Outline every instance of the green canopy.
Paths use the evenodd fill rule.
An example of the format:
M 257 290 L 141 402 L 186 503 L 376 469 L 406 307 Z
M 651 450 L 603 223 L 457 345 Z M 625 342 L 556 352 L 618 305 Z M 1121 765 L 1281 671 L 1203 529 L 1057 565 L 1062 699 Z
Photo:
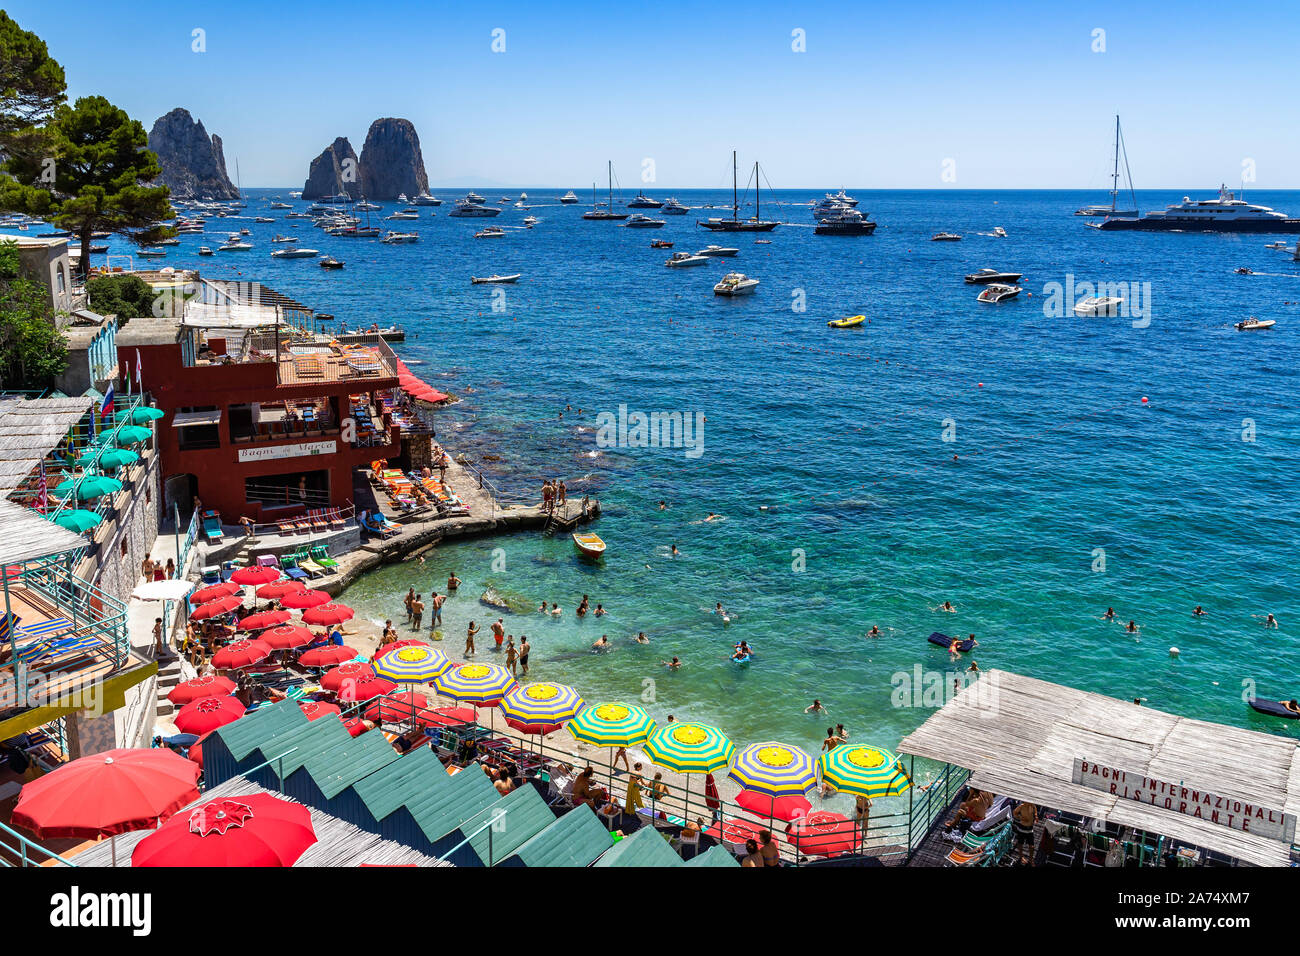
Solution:
M 120 444 L 131 444 L 145 441 L 150 437 L 151 433 L 150 429 L 137 425 L 127 425 L 120 428 L 117 433 L 117 442 Z
M 122 482 L 115 479 L 102 476 L 90 476 L 82 479 L 76 490 L 76 500 L 87 500 L 118 492 L 123 488 Z M 58 485 L 54 490 L 55 494 L 62 497 L 73 491 L 76 479 L 68 479 Z
M 115 413 L 114 420 L 120 422 L 129 418 L 132 424 L 142 425 L 150 421 L 156 420 L 165 416 L 165 412 L 160 409 L 148 406 L 138 406 L 133 409 L 122 409 Z
M 83 533 L 95 527 L 103 520 L 101 516 L 91 511 L 83 509 L 71 509 L 60 513 L 53 519 L 55 523 L 66 529 L 79 533 Z
M 99 464 L 105 468 L 115 468 L 133 464 L 138 461 L 140 456 L 132 450 L 119 448 L 109 448 L 102 451 L 99 456 Z M 95 459 L 95 449 L 91 448 L 85 451 L 77 460 L 77 464 L 84 467 L 93 463 Z

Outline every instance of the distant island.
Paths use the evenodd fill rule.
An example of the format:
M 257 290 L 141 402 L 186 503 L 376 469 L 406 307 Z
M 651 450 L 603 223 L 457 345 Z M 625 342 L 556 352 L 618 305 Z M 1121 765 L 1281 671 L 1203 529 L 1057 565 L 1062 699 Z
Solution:
M 411 197 L 427 192 L 429 184 L 418 135 L 411 121 L 401 118 L 379 118 L 370 125 L 359 159 L 347 137 L 338 137 L 312 161 L 302 192 L 302 199 L 317 199 L 343 192 L 354 199 L 394 200 L 400 195 Z

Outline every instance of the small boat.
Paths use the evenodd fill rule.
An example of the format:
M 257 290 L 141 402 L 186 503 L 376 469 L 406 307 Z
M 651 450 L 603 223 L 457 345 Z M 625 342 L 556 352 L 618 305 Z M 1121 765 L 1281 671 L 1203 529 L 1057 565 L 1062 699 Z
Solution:
M 471 277 L 471 284 L 514 284 L 522 275 L 516 272 L 516 274 L 502 275 L 495 274 L 485 277 Z
M 674 244 L 672 241 L 664 240 L 653 240 L 650 245 L 651 248 L 664 249 L 668 249 L 672 248 Z
M 481 205 L 485 203 L 486 201 L 484 197 L 472 191 L 469 191 L 461 202 Z M 402 201 L 405 201 L 404 196 Z
M 404 244 L 415 243 L 420 239 L 417 233 L 403 233 L 391 231 L 383 236 L 380 241 L 385 244 Z
M 961 652 L 969 652 L 975 647 L 977 642 L 973 638 L 961 639 L 951 638 L 939 632 L 934 632 L 926 639 L 931 643 L 935 644 L 944 648 L 949 649 L 953 647 L 955 640 L 955 649 Z
M 575 546 L 582 555 L 589 559 L 599 559 L 605 553 L 606 547 L 605 543 L 599 536 L 592 532 L 580 533 L 575 532 L 571 535 Z
M 571 189 L 564 195 L 559 200 L 561 204 L 577 204 L 580 200 Z
M 723 247 L 711 244 L 703 249 L 696 252 L 695 255 L 706 257 L 731 257 L 738 256 L 739 252 L 739 248 L 729 247 Z
M 766 239 L 754 239 L 755 244 L 772 244 L 772 240 Z
M 141 257 L 148 258 L 155 258 L 164 257 L 167 255 L 166 250 L 153 248 L 141 248 L 136 254 Z
M 418 212 L 412 211 L 401 210 L 384 217 L 387 220 L 418 220 L 419 216 Z
M 1283 240 L 1272 242 L 1266 245 L 1267 249 L 1286 251 L 1288 248 L 1287 243 Z
M 643 193 L 639 191 L 636 197 L 626 203 L 628 208 L 650 208 L 657 209 L 661 208 L 664 204 L 649 197 L 645 197 Z
M 1253 270 L 1247 267 L 1239 267 L 1234 270 L 1235 274 L 1244 275 L 1254 275 Z
M 335 270 L 344 268 L 344 262 L 336 259 L 331 256 L 327 255 L 320 259 L 319 264 L 321 268 Z
M 1124 301 L 1121 297 L 1093 296 L 1082 299 L 1076 303 L 1073 309 L 1074 314 L 1087 317 L 1108 316 L 1118 316 Z
M 363 201 L 356 204 L 354 208 L 361 211 L 380 211 L 383 206 L 367 201 Z
M 660 215 L 684 215 L 688 213 L 689 207 L 681 203 L 675 198 L 670 198 L 665 201 L 660 210 Z
M 474 238 L 495 238 L 504 237 L 506 234 L 503 228 L 496 226 L 489 226 L 474 234 Z
M 179 239 L 175 238 L 165 238 L 157 240 L 153 245 L 164 247 L 177 246 L 180 244 Z
M 292 209 L 292 206 L 286 203 L 279 201 L 274 201 L 270 203 L 269 209 Z
M 969 284 L 985 284 L 996 283 L 1013 284 L 1021 279 L 1022 273 L 1000 272 L 990 268 L 982 268 L 976 272 L 965 276 L 965 282 Z
M 201 246 L 198 250 L 198 255 L 203 256 L 210 256 L 214 254 L 212 249 L 206 246 Z
M 472 202 L 464 199 L 456 201 L 452 209 L 448 215 L 455 218 L 481 218 L 494 217 L 500 214 L 502 210 L 498 207 L 485 206 L 480 198 L 478 202 Z
M 411 200 L 412 204 L 418 206 L 441 206 L 442 200 L 431 196 L 427 193 L 422 193 Z
M 827 323 L 829 327 L 836 328 L 848 328 L 861 325 L 865 320 L 865 315 L 856 315 L 850 317 L 832 320 Z
M 525 226 L 530 228 L 538 223 L 537 217 L 529 215 L 522 221 Z
M 986 286 L 977 297 L 980 302 L 995 304 L 1010 300 L 1016 297 L 1023 290 L 1019 286 L 997 283 L 993 283 Z
M 933 235 L 931 241 L 959 241 L 963 238 L 961 235 L 947 232 L 941 232 Z
M 673 268 L 700 266 L 706 265 L 710 263 L 710 258 L 699 255 L 694 255 L 684 251 L 674 252 L 669 260 L 665 261 L 665 266 Z
M 752 293 L 759 283 L 758 279 L 747 276 L 741 273 L 732 272 L 725 275 L 713 288 L 714 294 L 729 297 L 735 297 Z
M 246 227 L 244 227 L 239 230 L 239 234 L 243 236 L 247 236 L 251 235 L 250 230 Z
M 1251 708 L 1261 713 L 1286 719 L 1300 719 L 1300 710 L 1293 710 L 1287 707 L 1285 702 L 1251 698 L 1247 702 Z
M 232 239 L 217 248 L 216 252 L 223 252 L 246 251 L 252 249 L 252 244 L 247 242 Z
M 301 248 L 294 246 L 287 246 L 284 248 L 275 250 L 271 252 L 271 257 L 275 258 L 292 259 L 296 259 L 315 258 L 320 255 L 319 250 Z
M 1234 328 L 1239 331 L 1250 331 L 1265 330 L 1271 328 L 1276 324 L 1275 320 L 1260 320 L 1253 317 L 1250 317 L 1240 322 L 1235 323 Z
M 255 217 L 254 221 L 257 223 L 270 223 L 277 221 L 272 217 Z
M 662 228 L 665 224 L 665 220 L 652 218 L 642 214 L 632 214 L 624 224 L 624 228 Z
M 1008 237 L 1006 231 L 1003 227 L 995 226 L 992 231 L 992 236 L 1002 238 Z
M 280 244 L 290 244 L 295 243 L 298 241 L 297 237 L 288 237 L 278 234 L 271 239 L 271 243 Z

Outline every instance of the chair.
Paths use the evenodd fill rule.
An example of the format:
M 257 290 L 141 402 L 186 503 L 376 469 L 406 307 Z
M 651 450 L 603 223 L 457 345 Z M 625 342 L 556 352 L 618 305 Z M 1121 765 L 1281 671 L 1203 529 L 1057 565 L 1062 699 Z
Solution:
M 220 543 L 224 540 L 224 536 L 221 526 L 220 519 L 215 511 L 206 511 L 203 515 L 202 524 L 204 533 L 208 540 L 213 543 Z
M 304 547 L 295 552 L 292 556 L 294 563 L 312 577 L 322 576 L 326 573 L 326 569 L 314 561 L 310 556 L 308 549 Z
M 256 564 L 260 567 L 266 567 L 279 568 L 279 562 L 274 554 L 257 555 Z
M 300 581 L 309 579 L 311 576 L 308 572 L 298 566 L 294 558 L 290 555 L 285 555 L 282 560 L 280 566 L 285 575 L 294 580 Z
M 328 555 L 328 550 L 322 545 L 318 545 L 310 548 L 310 554 L 313 559 L 318 565 L 327 570 L 337 569 L 339 562 Z

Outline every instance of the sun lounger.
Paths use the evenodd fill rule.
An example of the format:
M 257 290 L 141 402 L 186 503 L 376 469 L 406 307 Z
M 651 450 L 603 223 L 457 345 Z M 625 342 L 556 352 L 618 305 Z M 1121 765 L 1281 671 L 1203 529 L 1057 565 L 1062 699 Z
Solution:
M 266 567 L 279 568 L 279 563 L 277 557 L 273 554 L 257 555 L 256 562 L 257 566 L 262 567 Z
M 312 559 L 305 549 L 294 554 L 293 559 L 297 566 L 306 572 L 309 576 L 314 577 L 322 576 L 327 573 L 326 569 Z
M 63 617 L 56 617 L 40 623 L 27 626 L 17 625 L 17 633 L 19 637 L 25 636 L 33 638 L 50 638 L 71 628 L 71 622 Z M 1 640 L 7 640 L 7 627 L 6 634 Z
M 335 527 L 341 527 L 346 524 L 346 520 L 339 509 L 335 508 L 330 508 L 326 513 L 326 518 L 330 526 Z
M 210 543 L 220 543 L 224 540 L 224 536 L 218 515 L 213 511 L 208 511 L 203 514 L 202 525 L 204 533 Z
M 328 524 L 324 516 L 324 509 L 310 509 L 307 513 L 307 517 L 313 530 L 327 530 Z
M 296 356 L 293 360 L 296 373 L 301 378 L 321 378 L 324 373 L 324 368 L 319 358 L 315 356 Z
M 304 580 L 316 576 L 313 572 L 308 569 L 301 567 L 295 557 L 291 555 L 284 555 L 281 564 L 281 568 L 285 574 L 295 580 Z
M 321 544 L 310 549 L 310 554 L 314 561 L 320 566 L 328 570 L 334 569 L 338 567 L 338 561 L 329 556 L 328 550 Z

